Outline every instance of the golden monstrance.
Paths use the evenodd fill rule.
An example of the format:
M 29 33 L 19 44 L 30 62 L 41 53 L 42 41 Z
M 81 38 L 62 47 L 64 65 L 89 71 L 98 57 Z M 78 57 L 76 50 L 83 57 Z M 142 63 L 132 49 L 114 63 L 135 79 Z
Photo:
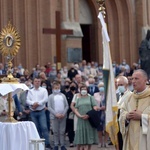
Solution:
M 6 88 L 5 90 L 7 91 L 8 89 L 6 87 L 11 86 L 13 84 L 19 84 L 18 79 L 14 78 L 12 74 L 12 61 L 15 55 L 17 54 L 20 47 L 21 43 L 20 37 L 18 31 L 14 28 L 10 22 L 9 22 L 7 26 L 3 28 L 1 32 L 0 33 L 0 50 L 1 54 L 5 57 L 7 62 L 6 63 L 8 67 L 7 72 L 7 77 L 2 78 L 1 81 L 2 81 L 0 85 L 1 88 L 5 87 Z M 7 118 L 6 122 L 16 122 L 16 121 L 13 117 L 14 112 L 13 114 L 12 103 L 12 92 L 8 91 L 8 120 Z M 2 95 L 1 91 L 0 92 Z

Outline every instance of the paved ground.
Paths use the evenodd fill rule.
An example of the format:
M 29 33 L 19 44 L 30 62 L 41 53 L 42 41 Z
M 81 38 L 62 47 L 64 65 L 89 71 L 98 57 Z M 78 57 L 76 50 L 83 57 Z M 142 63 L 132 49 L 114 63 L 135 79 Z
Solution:
M 115 150 L 114 146 L 110 146 L 107 148 L 98 148 L 97 145 L 93 145 L 92 148 L 92 150 Z M 76 150 L 76 147 L 73 148 L 67 147 L 66 146 L 67 150 Z
M 92 150 L 117 150 L 113 147 L 115 146 L 108 146 L 108 148 L 98 148 L 98 145 L 92 145 Z M 67 150 L 76 150 L 76 147 L 69 147 L 69 143 L 67 135 L 66 137 L 66 146 Z M 52 135 L 51 137 L 51 141 L 53 139 Z M 51 144 L 53 145 L 53 140 Z

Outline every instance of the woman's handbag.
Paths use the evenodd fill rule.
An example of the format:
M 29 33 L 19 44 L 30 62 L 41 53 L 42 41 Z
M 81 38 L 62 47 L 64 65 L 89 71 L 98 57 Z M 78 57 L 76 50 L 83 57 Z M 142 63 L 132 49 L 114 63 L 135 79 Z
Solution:
M 98 127 L 100 124 L 99 112 L 94 110 L 93 108 L 92 110 L 88 111 L 87 114 L 89 117 L 89 119 L 88 119 L 92 127 L 97 128 L 98 128 Z
M 87 114 L 89 117 L 89 119 L 88 119 L 90 123 L 93 128 L 98 128 L 99 124 L 100 126 L 100 121 L 99 112 L 93 109 L 89 111 L 88 110 Z M 91 98 L 90 96 L 90 100 L 91 102 Z M 92 102 L 91 105 L 92 107 Z
M 74 112 L 71 111 L 69 114 L 68 119 L 74 119 Z

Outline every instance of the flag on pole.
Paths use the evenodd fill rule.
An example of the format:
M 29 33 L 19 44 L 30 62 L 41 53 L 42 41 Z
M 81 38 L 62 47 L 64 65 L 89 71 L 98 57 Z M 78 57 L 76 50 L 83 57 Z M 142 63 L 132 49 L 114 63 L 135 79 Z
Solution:
M 115 84 L 114 76 L 113 72 L 112 63 L 111 57 L 109 44 L 110 40 L 108 35 L 106 23 L 105 22 L 102 13 L 100 12 L 98 16 L 102 25 L 102 31 L 103 49 L 103 72 L 105 88 L 106 104 L 106 130 L 109 134 L 109 138 L 110 137 L 112 142 L 114 145 L 118 145 L 118 143 L 117 134 L 119 130 L 118 126 L 117 117 L 118 108 L 117 103 L 116 93 Z

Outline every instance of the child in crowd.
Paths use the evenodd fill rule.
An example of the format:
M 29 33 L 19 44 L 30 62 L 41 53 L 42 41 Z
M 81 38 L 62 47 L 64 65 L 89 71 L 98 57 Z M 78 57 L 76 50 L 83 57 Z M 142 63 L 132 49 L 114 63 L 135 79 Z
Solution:
M 48 101 L 48 108 L 50 112 L 50 117 L 52 121 L 52 128 L 54 135 L 54 150 L 58 150 L 58 147 L 60 141 L 61 149 L 62 150 L 66 150 L 65 145 L 65 136 L 66 122 L 68 106 L 68 103 L 64 94 L 60 92 L 60 83 L 58 82 L 54 82 L 53 85 L 53 93 L 49 96 Z

